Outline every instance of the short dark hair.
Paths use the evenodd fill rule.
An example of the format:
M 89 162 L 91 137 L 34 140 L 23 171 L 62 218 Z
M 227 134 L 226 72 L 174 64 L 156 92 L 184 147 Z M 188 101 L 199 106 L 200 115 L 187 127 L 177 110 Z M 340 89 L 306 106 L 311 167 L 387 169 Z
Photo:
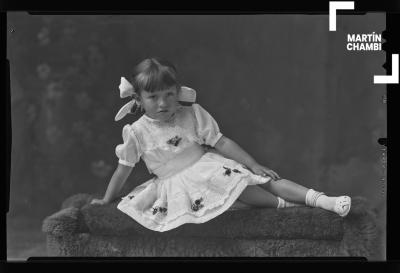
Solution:
M 177 78 L 177 71 L 174 65 L 166 60 L 162 60 L 157 58 L 148 58 L 139 63 L 134 69 L 132 77 L 132 83 L 136 93 L 140 94 L 140 92 L 144 90 L 148 92 L 153 92 L 168 89 L 174 86 L 179 90 L 179 84 Z

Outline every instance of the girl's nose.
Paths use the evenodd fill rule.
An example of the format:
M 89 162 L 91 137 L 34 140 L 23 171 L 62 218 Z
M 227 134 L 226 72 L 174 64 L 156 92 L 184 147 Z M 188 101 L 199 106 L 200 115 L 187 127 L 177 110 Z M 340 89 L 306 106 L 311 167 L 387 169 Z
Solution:
M 166 100 L 164 98 L 160 98 L 159 101 L 159 107 L 163 107 L 167 106 Z

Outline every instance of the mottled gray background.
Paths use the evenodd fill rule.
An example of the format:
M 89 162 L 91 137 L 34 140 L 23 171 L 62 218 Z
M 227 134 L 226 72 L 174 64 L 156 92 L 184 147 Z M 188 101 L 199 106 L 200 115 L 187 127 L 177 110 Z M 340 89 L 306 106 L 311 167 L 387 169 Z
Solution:
M 127 101 L 120 99 L 118 87 L 121 76 L 128 77 L 134 65 L 146 57 L 156 56 L 168 59 L 176 64 L 182 83 L 197 90 L 198 102 L 212 114 L 219 123 L 222 133 L 236 141 L 260 162 L 277 171 L 281 176 L 312 188 L 334 194 L 360 195 L 366 197 L 379 216 L 381 226 L 385 228 L 386 197 L 382 151 L 376 139 L 386 136 L 386 108 L 382 101 L 386 86 L 373 84 L 373 75 L 384 75 L 385 52 L 351 52 L 346 50 L 346 33 L 381 33 L 385 28 L 385 15 L 377 13 L 365 15 L 338 15 L 336 32 L 328 32 L 328 15 L 275 14 L 271 15 L 142 15 L 118 16 L 94 15 L 34 16 L 23 13 L 8 13 L 7 55 L 10 62 L 12 126 L 12 162 L 10 192 L 10 211 L 8 217 L 8 256 L 12 258 L 43 255 L 43 236 L 40 232 L 41 220 L 55 212 L 66 197 L 79 192 L 103 193 L 116 166 L 115 146 L 122 142 L 122 127 L 136 119 L 132 116 L 114 123 L 115 112 Z M 139 164 L 127 182 L 124 193 L 145 180 L 148 175 L 143 164 Z

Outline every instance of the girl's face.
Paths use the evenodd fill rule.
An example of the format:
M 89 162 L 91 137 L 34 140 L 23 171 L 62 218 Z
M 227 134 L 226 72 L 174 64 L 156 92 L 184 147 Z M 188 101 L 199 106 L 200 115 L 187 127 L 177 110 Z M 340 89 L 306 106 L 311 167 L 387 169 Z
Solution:
M 157 91 L 151 93 L 144 90 L 140 91 L 140 102 L 144 110 L 146 115 L 151 118 L 162 121 L 168 121 L 172 116 L 176 112 L 178 104 L 178 92 L 176 86 L 173 86 L 168 89 Z

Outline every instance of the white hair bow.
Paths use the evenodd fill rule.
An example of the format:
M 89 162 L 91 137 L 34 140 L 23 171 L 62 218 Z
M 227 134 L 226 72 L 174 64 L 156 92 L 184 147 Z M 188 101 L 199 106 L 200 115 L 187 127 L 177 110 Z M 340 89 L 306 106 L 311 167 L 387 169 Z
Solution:
M 134 89 L 132 85 L 125 77 L 121 77 L 121 82 L 119 86 L 120 94 L 120 98 L 132 97 L 132 100 L 127 103 L 121 107 L 121 108 L 118 112 L 115 117 L 115 121 L 121 120 L 124 117 L 128 114 L 131 113 L 132 108 L 136 105 L 137 106 L 139 105 L 135 98 L 135 94 L 137 94 Z M 179 94 L 178 101 L 183 102 L 187 102 L 194 103 L 196 100 L 196 92 L 194 89 L 184 86 L 182 86 L 180 91 Z
M 129 81 L 127 81 L 125 77 L 121 77 L 121 82 L 119 86 L 120 93 L 120 97 L 123 98 L 130 96 L 133 96 L 135 93 L 133 86 L 131 85 Z

